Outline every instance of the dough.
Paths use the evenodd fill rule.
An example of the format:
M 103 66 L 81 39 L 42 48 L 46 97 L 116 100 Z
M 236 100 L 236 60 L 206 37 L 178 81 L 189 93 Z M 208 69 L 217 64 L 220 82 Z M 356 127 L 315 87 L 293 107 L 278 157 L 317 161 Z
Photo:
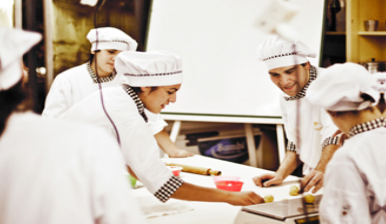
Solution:
M 272 202 L 274 201 L 274 197 L 271 195 L 268 195 L 264 196 L 263 200 L 264 198 L 265 203 Z
M 294 186 L 291 186 L 289 191 L 289 195 L 293 196 L 297 196 L 299 191 L 299 189 L 296 185 L 292 185 Z
M 315 197 L 313 195 L 309 194 L 305 195 L 304 196 L 305 203 L 310 203 L 308 204 L 314 203 L 315 199 Z

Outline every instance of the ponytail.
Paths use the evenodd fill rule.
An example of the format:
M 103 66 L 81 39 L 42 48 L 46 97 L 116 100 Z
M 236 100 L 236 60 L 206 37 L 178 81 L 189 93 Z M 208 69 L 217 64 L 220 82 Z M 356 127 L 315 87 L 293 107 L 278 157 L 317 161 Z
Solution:
M 379 102 L 377 106 L 378 108 L 381 112 L 382 113 L 384 113 L 386 109 L 386 103 L 384 97 L 384 93 L 381 93 L 380 101 Z
M 17 110 L 19 105 L 21 104 L 26 97 L 26 94 L 23 89 L 22 81 L 20 80 L 18 83 L 9 89 L 4 91 L 0 91 L 0 137 L 4 131 L 5 130 L 7 121 L 12 112 Z

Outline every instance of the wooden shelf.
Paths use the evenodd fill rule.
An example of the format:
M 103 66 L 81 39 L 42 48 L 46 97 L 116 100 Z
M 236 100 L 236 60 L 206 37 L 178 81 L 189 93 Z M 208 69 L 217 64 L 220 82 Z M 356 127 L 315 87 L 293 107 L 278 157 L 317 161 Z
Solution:
M 362 61 L 368 61 L 372 58 L 376 58 L 379 61 L 386 61 L 386 54 L 384 53 L 386 49 L 386 30 L 384 22 L 379 22 L 378 31 L 365 31 L 363 21 L 371 19 L 376 19 L 379 21 L 386 21 L 386 15 L 383 10 L 386 6 L 386 1 L 382 0 L 371 0 L 367 1 L 357 0 L 346 0 L 346 10 L 347 14 L 346 21 L 347 32 L 346 39 L 346 60 L 351 62 Z
M 331 31 L 327 31 L 326 30 L 325 35 L 346 35 L 346 32 L 342 31 L 341 32 Z
M 360 31 L 357 33 L 361 36 L 386 36 L 386 31 Z

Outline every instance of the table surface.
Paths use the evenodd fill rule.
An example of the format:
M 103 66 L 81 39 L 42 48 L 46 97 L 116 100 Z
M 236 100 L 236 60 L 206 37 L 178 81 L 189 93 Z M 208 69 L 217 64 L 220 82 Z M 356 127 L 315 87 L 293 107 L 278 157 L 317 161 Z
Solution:
M 265 188 L 258 187 L 253 183 L 252 178 L 261 174 L 273 171 L 271 171 L 221 160 L 198 155 L 195 156 L 187 158 L 164 158 L 163 161 L 170 163 L 177 163 L 187 165 L 191 165 L 209 168 L 222 171 L 222 175 L 240 176 L 244 183 L 242 191 L 253 191 L 263 197 L 266 195 L 270 194 L 274 196 L 274 201 L 279 201 L 285 199 L 292 199 L 302 196 L 289 196 L 289 188 L 293 185 L 299 186 L 299 178 L 294 176 L 290 176 L 285 179 L 282 185 Z M 151 224 L 173 223 L 186 224 L 192 223 L 207 224 L 213 224 L 217 223 L 228 224 L 234 223 L 236 216 L 243 206 L 235 206 L 225 203 L 201 202 L 187 202 L 195 209 L 186 212 L 158 217 L 148 218 L 147 221 Z M 211 176 L 208 176 L 181 172 L 180 177 L 186 182 L 198 185 L 212 188 L 216 188 L 213 180 Z M 144 187 L 133 190 L 135 197 L 151 196 L 150 192 Z M 323 190 L 321 190 L 316 194 L 321 194 Z M 177 200 L 175 199 L 170 199 L 169 201 Z

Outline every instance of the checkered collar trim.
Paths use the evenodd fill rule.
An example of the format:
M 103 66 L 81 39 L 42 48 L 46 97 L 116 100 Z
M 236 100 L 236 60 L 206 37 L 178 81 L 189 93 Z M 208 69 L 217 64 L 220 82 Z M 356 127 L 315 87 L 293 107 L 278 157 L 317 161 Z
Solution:
M 358 134 L 375 129 L 382 127 L 386 128 L 386 119 L 382 118 L 377 118 L 377 119 L 360 124 L 356 125 L 350 129 L 349 134 L 348 132 L 348 137 L 351 137 Z
M 138 96 L 134 90 L 129 86 L 124 84 L 123 87 L 123 88 L 128 95 L 133 99 L 136 104 L 138 111 L 145 121 L 146 122 L 148 122 L 148 119 L 144 111 L 144 105 L 143 103 Z
M 87 69 L 90 76 L 93 81 L 93 82 L 97 84 L 98 83 L 104 83 L 112 81 L 115 77 L 116 75 L 115 68 L 112 74 L 110 76 L 106 77 L 99 78 L 99 82 L 98 82 L 98 78 L 96 74 L 94 72 L 91 67 L 91 63 L 90 60 L 87 64 Z
M 284 98 L 286 101 L 300 99 L 306 96 L 306 92 L 309 86 L 312 82 L 313 81 L 317 78 L 317 71 L 315 67 L 313 66 L 311 66 L 310 69 L 310 78 L 308 82 L 298 94 L 294 96 L 288 97 L 284 97 Z

